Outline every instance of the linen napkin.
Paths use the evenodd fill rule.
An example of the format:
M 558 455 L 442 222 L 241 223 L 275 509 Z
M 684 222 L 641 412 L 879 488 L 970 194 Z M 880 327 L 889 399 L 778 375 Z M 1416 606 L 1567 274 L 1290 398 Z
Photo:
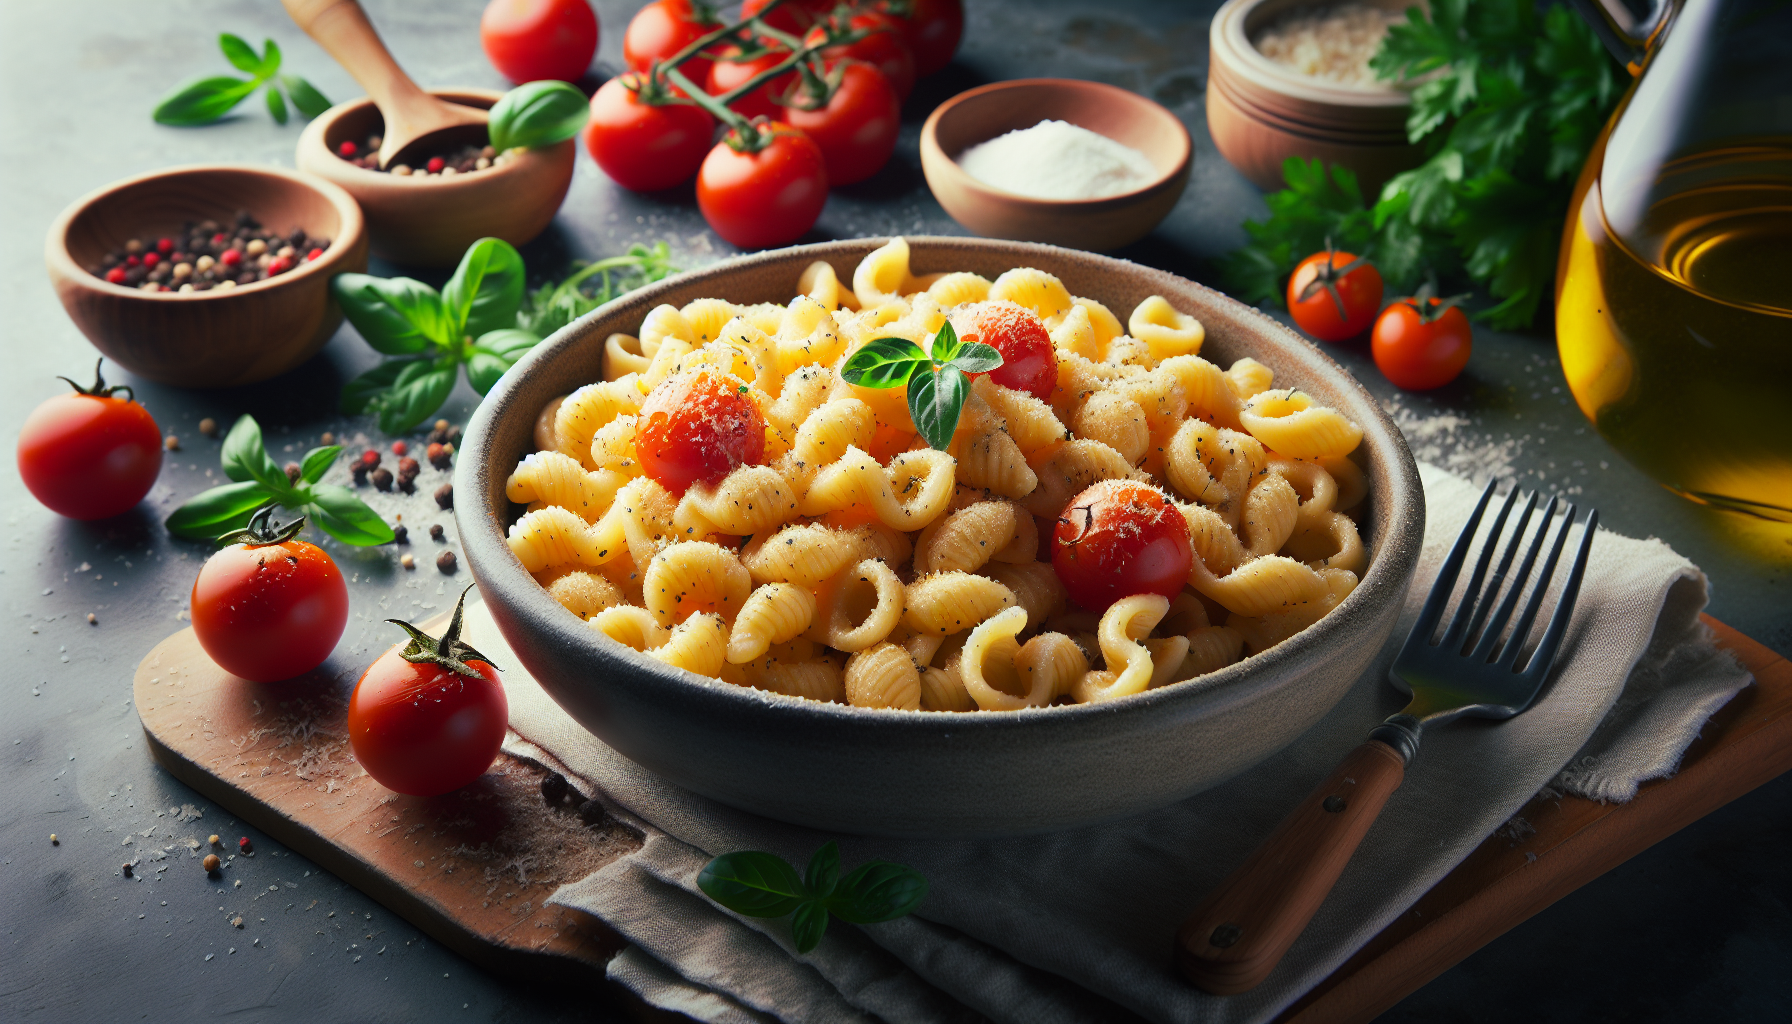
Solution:
M 1171 970 L 1170 942 L 1181 921 L 1373 727 L 1405 702 L 1386 680 L 1389 667 L 1479 490 L 1442 470 L 1420 465 L 1428 507 L 1425 543 L 1404 615 L 1377 660 L 1333 711 L 1289 747 L 1220 786 L 1177 804 L 1122 821 L 1045 835 L 967 842 L 836 837 L 744 813 L 676 788 L 615 753 L 582 729 L 519 670 L 506 675 L 513 732 L 506 749 L 562 771 L 643 827 L 644 848 L 557 892 L 552 901 L 594 913 L 632 941 L 608 972 L 653 1004 L 715 1022 L 1099 1021 L 1247 1022 L 1268 1020 L 1324 978 L 1420 897 L 1535 794 L 1549 786 L 1603 800 L 1628 800 L 1642 780 L 1670 774 L 1706 719 L 1751 680 L 1747 672 L 1715 647 L 1697 614 L 1707 601 L 1707 578 L 1663 543 L 1600 532 L 1553 677 L 1535 708 L 1507 722 L 1467 721 L 1426 733 L 1420 752 L 1326 902 L 1271 977 L 1251 993 L 1212 997 L 1182 982 Z M 800 866 L 827 839 L 839 839 L 845 867 L 878 857 L 911 865 L 928 876 L 931 894 L 913 916 L 859 929 L 836 921 L 815 951 L 796 954 L 786 922 L 741 918 L 721 909 L 696 890 L 695 877 L 711 856 L 740 849 L 770 850 Z M 485 651 L 505 644 L 482 608 L 468 611 L 469 641 Z

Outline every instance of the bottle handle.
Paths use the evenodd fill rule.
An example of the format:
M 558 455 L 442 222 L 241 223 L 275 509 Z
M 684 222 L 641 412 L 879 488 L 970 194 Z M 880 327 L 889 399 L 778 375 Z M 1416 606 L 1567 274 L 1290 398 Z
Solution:
M 1648 14 L 1639 17 L 1621 0 L 1572 0 L 1573 6 L 1593 29 L 1602 43 L 1614 57 L 1625 64 L 1632 75 L 1640 74 L 1645 58 L 1664 27 L 1672 20 L 1684 0 L 1649 0 Z

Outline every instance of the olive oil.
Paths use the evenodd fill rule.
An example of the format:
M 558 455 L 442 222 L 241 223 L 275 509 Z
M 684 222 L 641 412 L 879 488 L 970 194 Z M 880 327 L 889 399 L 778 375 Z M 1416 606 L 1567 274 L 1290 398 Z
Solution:
M 1792 521 L 1792 172 L 1792 140 L 1773 140 L 1698 152 L 1661 167 L 1643 217 L 1620 235 L 1610 224 L 1596 175 L 1584 175 L 1573 204 L 1558 277 L 1557 328 L 1560 355 L 1571 392 L 1600 433 L 1628 459 L 1667 487 L 1693 500 L 1780 521 Z

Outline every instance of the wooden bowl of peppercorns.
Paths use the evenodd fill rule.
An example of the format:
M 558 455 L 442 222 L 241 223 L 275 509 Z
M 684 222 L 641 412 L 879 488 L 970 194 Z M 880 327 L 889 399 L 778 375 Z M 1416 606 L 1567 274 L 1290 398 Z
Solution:
M 545 148 L 496 153 L 490 150 L 482 128 L 470 129 L 467 134 L 444 133 L 439 153 L 424 152 L 419 167 L 395 165 L 383 171 L 367 157 L 384 129 L 380 114 L 369 98 L 337 104 L 308 124 L 296 149 L 296 166 L 340 185 L 357 199 L 366 213 L 373 254 L 403 265 L 453 267 L 473 242 L 490 235 L 520 247 L 538 236 L 552 221 L 568 191 L 574 171 L 577 139 L 568 139 Z M 503 95 L 500 91 L 475 89 L 437 89 L 430 93 L 451 103 L 489 110 Z
M 53 286 L 72 320 L 102 354 L 139 376 L 177 386 L 214 389 L 252 383 L 282 374 L 314 356 L 336 332 L 344 316 L 328 290 L 335 274 L 367 269 L 368 248 L 363 216 L 353 197 L 333 184 L 303 173 L 268 167 L 220 164 L 180 167 L 144 174 L 97 190 L 71 204 L 51 227 L 46 242 L 46 262 Z

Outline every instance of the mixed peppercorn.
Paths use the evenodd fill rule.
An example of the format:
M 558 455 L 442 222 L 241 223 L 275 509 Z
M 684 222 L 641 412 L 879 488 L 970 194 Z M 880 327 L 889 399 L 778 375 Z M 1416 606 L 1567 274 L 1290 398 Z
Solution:
M 362 145 L 346 140 L 337 147 L 337 155 L 357 167 L 398 176 L 451 176 L 483 170 L 505 163 L 509 160 L 509 154 L 499 153 L 490 145 L 466 145 L 434 155 L 415 165 L 396 163 L 382 170 L 378 152 L 384 138 L 376 134 L 368 137 Z
M 329 239 L 309 237 L 303 228 L 295 228 L 284 236 L 265 229 L 252 215 L 242 210 L 228 227 L 215 220 L 186 222 L 181 231 L 171 236 L 132 238 L 105 256 L 90 272 L 110 283 L 151 292 L 173 291 L 191 293 L 256 283 L 289 271 L 301 263 L 320 258 L 331 244 Z

